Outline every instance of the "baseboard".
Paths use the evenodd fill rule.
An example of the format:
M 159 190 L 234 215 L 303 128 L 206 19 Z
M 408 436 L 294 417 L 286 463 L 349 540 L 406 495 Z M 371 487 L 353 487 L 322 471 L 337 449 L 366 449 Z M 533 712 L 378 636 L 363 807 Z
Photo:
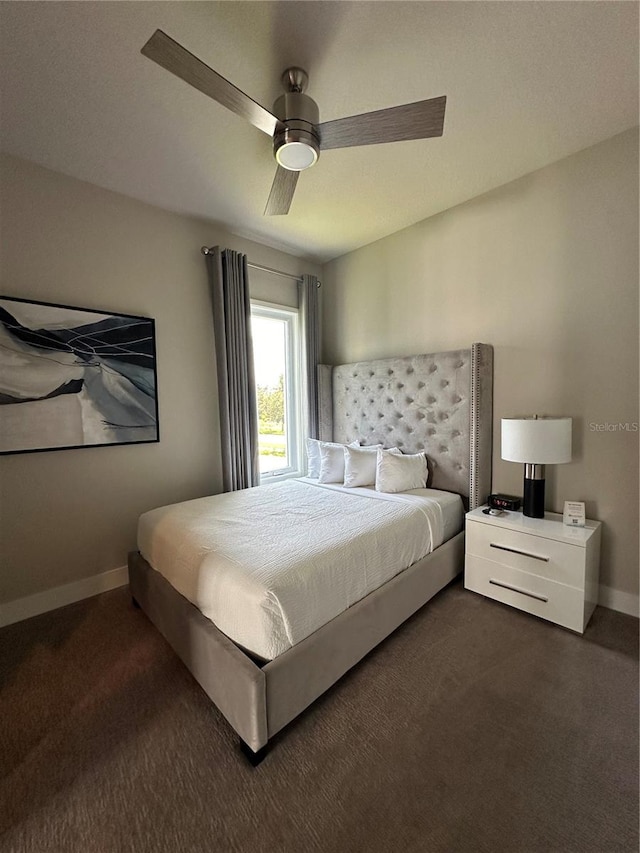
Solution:
M 6 603 L 0 603 L 0 627 L 12 624 L 98 594 L 128 584 L 128 570 L 126 565 L 105 572 L 29 596 Z
M 600 584 L 599 587 L 599 605 L 614 610 L 640 618 L 640 601 L 639 596 L 612 588 Z

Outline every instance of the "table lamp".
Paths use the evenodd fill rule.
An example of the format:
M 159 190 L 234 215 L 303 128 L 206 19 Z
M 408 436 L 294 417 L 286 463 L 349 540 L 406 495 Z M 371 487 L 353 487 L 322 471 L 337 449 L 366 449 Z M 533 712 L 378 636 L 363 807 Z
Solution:
M 525 463 L 524 478 L 523 515 L 535 518 L 544 518 L 545 488 L 545 465 L 571 462 L 571 436 L 572 422 L 571 418 L 539 418 L 535 415 L 530 418 L 503 418 L 501 434 L 502 460 Z

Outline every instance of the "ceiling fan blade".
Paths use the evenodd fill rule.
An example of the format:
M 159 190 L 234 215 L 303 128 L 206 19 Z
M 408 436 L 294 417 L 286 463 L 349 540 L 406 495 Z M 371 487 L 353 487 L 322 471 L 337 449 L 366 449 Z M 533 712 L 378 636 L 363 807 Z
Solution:
M 265 215 L 284 215 L 288 213 L 300 173 L 296 171 L 291 171 L 278 165 L 265 210 Z
M 318 128 L 320 134 L 322 150 L 442 136 L 446 101 L 446 95 L 435 98 L 321 123 Z
M 156 30 L 141 50 L 142 54 L 240 116 L 245 118 L 255 126 L 272 137 L 276 129 L 281 123 L 275 116 L 184 48 L 161 30 Z

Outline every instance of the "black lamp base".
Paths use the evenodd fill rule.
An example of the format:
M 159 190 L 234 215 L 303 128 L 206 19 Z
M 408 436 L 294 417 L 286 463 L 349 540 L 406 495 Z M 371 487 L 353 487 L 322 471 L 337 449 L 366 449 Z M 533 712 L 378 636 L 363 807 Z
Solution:
M 544 518 L 545 510 L 544 511 L 545 495 L 545 479 L 531 479 L 524 477 L 523 515 L 534 518 Z

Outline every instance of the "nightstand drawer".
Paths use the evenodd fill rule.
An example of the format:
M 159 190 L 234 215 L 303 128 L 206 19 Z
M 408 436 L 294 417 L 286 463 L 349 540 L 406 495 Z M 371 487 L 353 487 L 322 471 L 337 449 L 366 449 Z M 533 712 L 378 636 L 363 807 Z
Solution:
M 584 589 L 585 565 L 585 549 L 578 546 L 480 522 L 468 521 L 466 529 L 466 553 L 496 562 L 508 567 L 536 575 L 563 584 L 581 589 Z
M 510 605 L 583 634 L 585 617 L 584 598 L 582 591 L 548 579 L 479 557 L 467 554 L 465 566 L 465 588 Z

